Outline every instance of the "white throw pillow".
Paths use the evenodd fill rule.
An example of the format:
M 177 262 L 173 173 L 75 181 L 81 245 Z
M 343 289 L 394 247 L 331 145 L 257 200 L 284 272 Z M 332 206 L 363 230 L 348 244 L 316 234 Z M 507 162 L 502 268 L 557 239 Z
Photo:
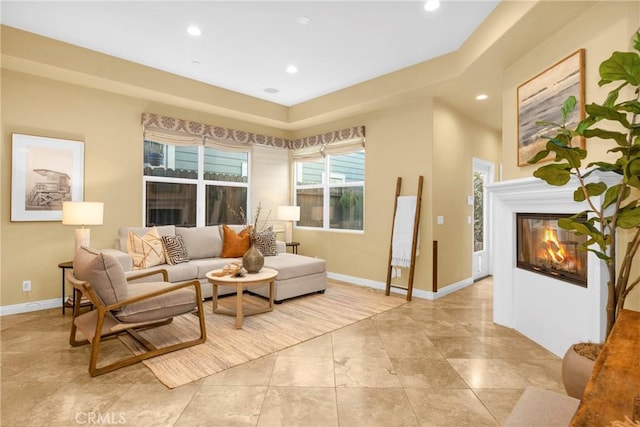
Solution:
M 144 235 L 140 236 L 131 231 L 128 233 L 127 246 L 127 253 L 132 256 L 133 260 L 134 269 L 142 269 L 164 264 L 166 260 L 165 259 L 162 240 L 155 226 L 154 227 Z

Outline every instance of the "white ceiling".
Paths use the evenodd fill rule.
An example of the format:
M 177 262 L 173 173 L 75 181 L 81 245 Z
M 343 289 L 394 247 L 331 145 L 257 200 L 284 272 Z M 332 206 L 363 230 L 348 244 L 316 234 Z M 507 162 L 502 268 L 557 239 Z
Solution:
M 5 1 L 1 2 L 0 20 L 3 24 L 259 98 L 289 106 L 401 69 L 456 50 L 498 4 L 498 0 L 444 1 L 437 12 L 425 12 L 422 1 L 127 1 L 110 2 L 100 1 Z M 194 38 L 185 32 L 192 23 L 202 28 L 202 35 Z M 292 63 L 300 70 L 295 74 L 289 74 L 284 70 Z M 305 25 L 298 23 L 298 17 L 310 17 L 312 22 Z M 276 88 L 278 93 L 264 92 L 268 88 Z

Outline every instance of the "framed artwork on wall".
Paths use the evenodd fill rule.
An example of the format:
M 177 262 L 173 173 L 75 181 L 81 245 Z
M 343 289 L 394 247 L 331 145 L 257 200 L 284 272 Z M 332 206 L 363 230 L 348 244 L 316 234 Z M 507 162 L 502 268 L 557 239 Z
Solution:
M 572 128 L 585 117 L 585 108 L 584 67 L 585 49 L 580 49 L 519 86 L 517 90 L 518 124 L 518 166 L 528 166 L 527 161 L 546 146 L 547 140 L 542 137 L 553 135 L 550 126 L 539 126 L 535 123 L 539 121 L 562 123 L 561 108 L 565 100 L 572 95 L 576 97 L 577 107 L 567 119 L 567 125 Z M 576 138 L 571 144 L 584 148 L 584 138 Z
M 62 221 L 62 202 L 67 201 L 83 201 L 84 149 L 84 142 L 13 133 L 12 138 L 12 166 L 11 221 Z

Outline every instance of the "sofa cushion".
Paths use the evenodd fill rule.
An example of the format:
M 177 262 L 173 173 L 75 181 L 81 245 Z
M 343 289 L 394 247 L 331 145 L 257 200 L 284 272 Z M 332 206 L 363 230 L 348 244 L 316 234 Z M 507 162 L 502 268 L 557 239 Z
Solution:
M 265 229 L 259 232 L 254 233 L 254 242 L 257 249 L 265 256 L 273 256 L 278 255 L 278 250 L 276 242 L 276 237 L 272 226 L 270 226 Z
M 114 304 L 121 300 L 127 299 L 128 295 L 128 285 L 125 276 L 124 270 L 118 260 L 111 256 L 91 248 L 83 247 L 76 251 L 73 261 L 73 271 L 74 275 L 77 279 L 89 282 L 92 287 L 106 305 Z
M 161 236 L 162 241 L 165 254 L 165 259 L 168 264 L 173 265 L 188 262 L 190 258 L 182 237 L 183 236 L 179 235 L 173 236 Z
M 127 253 L 132 256 L 133 260 L 134 269 L 143 269 L 163 264 L 166 262 L 162 240 L 155 226 L 145 234 L 141 236 L 129 230 L 127 242 Z
M 184 288 L 131 304 L 126 306 L 115 315 L 118 319 L 124 322 L 142 322 L 168 318 L 185 313 L 192 309 L 196 309 L 196 295 L 193 288 Z M 130 298 L 140 295 L 146 294 L 176 284 L 164 282 L 147 282 L 145 283 L 135 283 L 129 285 L 129 292 Z
M 181 235 L 191 259 L 196 259 L 216 257 L 221 256 L 223 244 L 219 226 L 206 226 L 202 227 L 176 227 L 176 235 Z
M 281 253 L 276 256 L 266 257 L 264 266 L 278 270 L 277 280 L 285 280 L 295 277 L 299 277 L 313 274 L 326 272 L 326 261 L 322 259 L 287 253 Z
M 118 238 L 116 241 L 116 248 L 126 253 L 127 249 L 127 243 L 128 235 L 129 231 L 133 231 L 136 234 L 140 236 L 145 234 L 154 227 L 120 227 L 118 230 Z M 173 225 L 156 226 L 155 228 L 160 236 L 169 236 L 176 235 L 176 227 Z
M 139 279 L 130 279 L 130 277 L 156 270 L 166 270 L 169 282 L 178 282 L 196 279 L 198 270 L 196 266 L 192 264 L 192 260 L 188 262 L 174 265 L 169 265 L 167 264 L 160 267 L 157 267 L 144 270 L 135 270 L 124 273 L 130 283 L 161 281 L 163 277 L 159 274 L 141 278 Z
M 242 257 L 249 248 L 250 246 L 250 235 L 248 229 L 243 229 L 238 233 L 226 225 L 222 225 L 223 233 L 223 246 L 221 256 L 223 258 L 231 258 Z

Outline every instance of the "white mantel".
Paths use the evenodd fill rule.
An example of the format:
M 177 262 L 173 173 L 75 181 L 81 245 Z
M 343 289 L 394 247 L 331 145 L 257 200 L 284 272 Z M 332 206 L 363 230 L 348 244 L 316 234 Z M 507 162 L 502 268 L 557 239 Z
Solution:
M 555 354 L 561 357 L 571 344 L 580 341 L 602 342 L 605 336 L 606 324 L 605 308 L 607 295 L 606 288 L 607 272 L 604 264 L 592 253 L 588 253 L 588 272 L 586 288 L 529 271 L 516 268 L 516 213 L 576 213 L 586 209 L 586 204 L 573 201 L 573 193 L 578 186 L 573 181 L 562 187 L 552 186 L 537 178 L 525 178 L 496 183 L 487 187 L 491 199 L 492 225 L 494 304 L 494 323 L 515 329 Z M 618 182 L 618 178 L 612 174 L 593 174 L 588 181 Z

